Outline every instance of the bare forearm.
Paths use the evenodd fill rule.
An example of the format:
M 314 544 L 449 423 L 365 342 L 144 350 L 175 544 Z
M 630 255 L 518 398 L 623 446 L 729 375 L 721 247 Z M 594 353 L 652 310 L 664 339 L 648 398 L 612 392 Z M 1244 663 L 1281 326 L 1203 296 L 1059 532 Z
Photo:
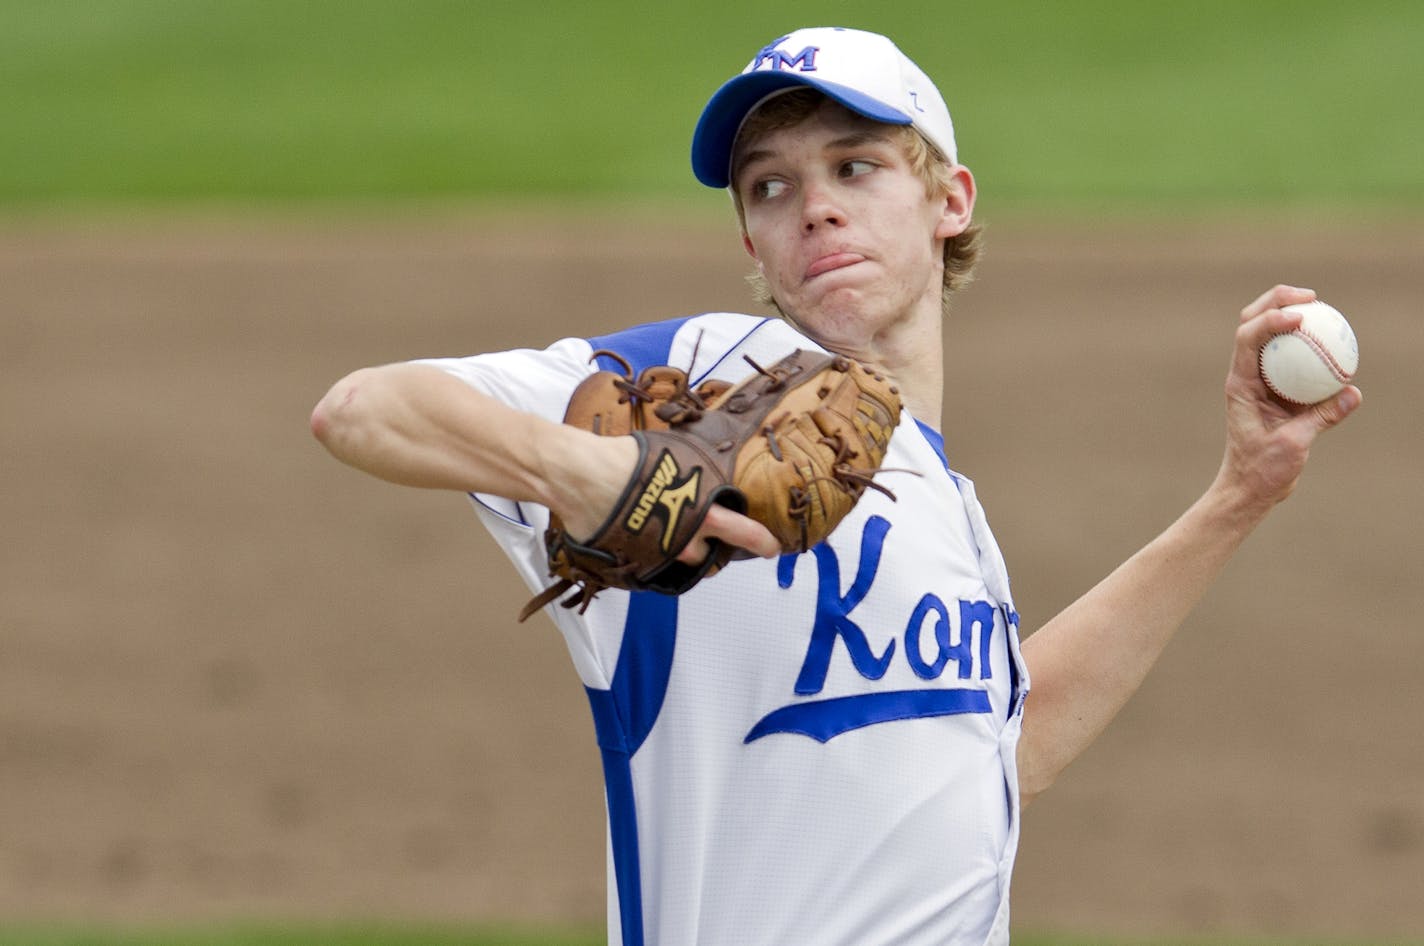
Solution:
M 602 436 L 515 410 L 429 365 L 398 364 L 360 370 L 338 382 L 318 404 L 311 417 L 312 432 L 337 459 L 370 474 L 401 485 L 497 495 L 517 501 L 535 501 L 559 515 L 570 537 L 594 536 L 618 502 L 640 458 L 639 445 L 632 436 Z M 694 563 L 705 557 L 713 538 L 768 557 L 781 553 L 779 542 L 762 524 L 715 504 L 679 557 Z
M 1230 490 L 1215 486 L 1165 531 L 1025 641 L 1022 649 L 1034 687 L 1025 711 L 1024 732 L 1020 747 L 1020 783 L 1026 798 L 1043 790 L 1099 735 L 1141 685 L 1168 642 L 1269 507 L 1246 504 Z
M 578 488 L 576 469 L 587 462 L 590 452 L 613 445 L 579 431 L 515 410 L 429 365 L 399 364 L 360 370 L 336 383 L 312 413 L 312 431 L 334 456 L 351 466 L 391 482 L 418 487 L 488 493 L 520 501 L 536 501 L 550 506 L 557 495 Z

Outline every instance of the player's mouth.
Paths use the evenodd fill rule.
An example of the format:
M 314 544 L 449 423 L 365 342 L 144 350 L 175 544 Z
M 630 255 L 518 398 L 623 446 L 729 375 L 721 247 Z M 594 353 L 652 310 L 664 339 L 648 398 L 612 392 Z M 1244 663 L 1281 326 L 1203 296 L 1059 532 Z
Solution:
M 852 252 L 838 252 L 825 255 L 812 261 L 805 271 L 804 279 L 809 280 L 826 273 L 845 268 L 856 264 L 865 261 L 866 257 L 861 254 Z

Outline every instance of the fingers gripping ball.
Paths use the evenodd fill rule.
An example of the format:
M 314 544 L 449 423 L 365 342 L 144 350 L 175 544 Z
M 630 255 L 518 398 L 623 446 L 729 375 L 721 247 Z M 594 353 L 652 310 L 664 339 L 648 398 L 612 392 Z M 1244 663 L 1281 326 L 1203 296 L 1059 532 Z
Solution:
M 704 561 L 691 565 L 676 559 L 696 533 L 713 503 L 751 516 L 769 529 L 787 552 L 805 551 L 829 535 L 868 487 L 890 494 L 872 479 L 879 470 L 901 409 L 899 393 L 884 377 L 844 357 L 799 350 L 765 369 L 748 359 L 757 372 L 735 387 L 712 383 L 691 390 L 681 370 L 659 365 L 634 379 L 626 361 L 624 376 L 598 371 L 576 389 L 564 421 L 604 435 L 632 435 L 639 444 L 639 464 L 612 513 L 591 537 L 581 540 L 569 536 L 556 515 L 544 535 L 553 584 L 523 609 L 520 620 L 574 588 L 563 606 L 584 609 L 598 592 L 609 587 L 681 594 L 734 559 L 751 554 L 716 542 Z
M 1340 312 L 1323 301 L 1284 306 L 1282 311 L 1302 313 L 1302 323 L 1295 331 L 1274 336 L 1262 347 L 1259 358 L 1262 378 L 1272 392 L 1283 399 L 1298 404 L 1314 404 L 1333 396 L 1353 380 L 1359 361 L 1358 345 L 1353 330 Z

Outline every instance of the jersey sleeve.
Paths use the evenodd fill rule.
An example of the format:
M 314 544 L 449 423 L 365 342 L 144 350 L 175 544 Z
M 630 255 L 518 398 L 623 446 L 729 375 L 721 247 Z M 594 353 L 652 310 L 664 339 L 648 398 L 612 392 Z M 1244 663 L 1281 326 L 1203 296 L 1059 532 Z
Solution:
M 583 378 L 596 369 L 588 360 L 592 350 L 587 340 L 567 337 L 542 350 L 521 349 L 463 357 L 420 359 L 416 363 L 436 367 L 513 408 L 557 422 L 561 420 L 572 391 Z
M 583 378 L 596 369 L 590 362 L 591 348 L 585 339 L 565 338 L 542 350 L 520 349 L 458 357 L 418 359 L 412 363 L 434 367 L 462 381 L 471 387 L 517 410 L 556 422 L 561 421 L 572 391 Z M 511 544 L 527 543 L 531 537 L 541 535 L 548 522 L 548 511 L 533 503 L 522 503 L 491 494 L 471 493 L 470 498 L 497 538 L 517 563 L 528 557 L 528 549 L 512 549 Z

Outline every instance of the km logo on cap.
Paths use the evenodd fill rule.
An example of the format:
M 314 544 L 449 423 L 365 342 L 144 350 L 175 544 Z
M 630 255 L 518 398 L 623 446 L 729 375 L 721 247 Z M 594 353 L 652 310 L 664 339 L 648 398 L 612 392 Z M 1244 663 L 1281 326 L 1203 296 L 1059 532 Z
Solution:
M 803 72 L 816 71 L 815 58 L 820 48 L 816 46 L 807 46 L 794 55 L 776 48 L 781 43 L 788 39 L 790 35 L 781 37 L 760 50 L 748 71 L 758 70 L 768 63 L 771 71 L 779 71 L 783 69 L 796 69 Z

